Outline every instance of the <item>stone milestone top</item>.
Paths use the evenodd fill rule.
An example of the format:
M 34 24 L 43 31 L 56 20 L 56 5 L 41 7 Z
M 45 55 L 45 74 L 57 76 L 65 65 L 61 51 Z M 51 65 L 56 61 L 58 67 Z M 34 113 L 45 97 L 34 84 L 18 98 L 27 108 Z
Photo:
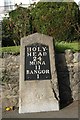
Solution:
M 29 44 L 32 43 L 30 44 L 35 43 L 39 43 L 37 42 L 41 43 L 45 43 L 46 44 L 45 40 L 46 41 L 48 41 L 49 42 L 52 38 L 53 40 L 53 37 L 39 33 L 35 33 L 33 34 L 26 36 L 28 37 L 23 37 L 21 40 L 21 46 L 25 46 L 25 44 Z
M 53 39 L 52 37 L 43 34 L 37 33 L 34 34 L 30 35 L 21 39 L 21 43 L 20 58 L 20 88 L 19 105 L 19 113 L 26 113 L 37 112 L 46 111 L 59 110 L 59 105 L 54 93 L 52 89 L 52 83 L 54 87 L 54 90 L 56 90 L 57 86 L 57 76 L 55 66 L 55 58 L 54 54 Z M 57 91 L 58 93 L 58 88 Z M 56 91 L 55 92 L 56 94 Z

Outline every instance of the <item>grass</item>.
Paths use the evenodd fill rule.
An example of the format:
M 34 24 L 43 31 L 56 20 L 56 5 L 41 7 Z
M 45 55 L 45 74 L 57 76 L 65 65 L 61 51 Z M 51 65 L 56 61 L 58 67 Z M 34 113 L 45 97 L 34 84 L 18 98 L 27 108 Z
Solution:
M 55 50 L 57 53 L 61 53 L 65 51 L 66 49 L 70 49 L 74 52 L 80 51 L 79 43 L 77 42 L 67 43 L 69 42 L 56 42 L 55 45 Z M 12 46 L 10 47 L 4 47 L 0 48 L 0 52 L 5 53 L 15 54 L 19 54 L 20 52 L 20 46 Z
M 0 48 L 0 52 L 5 53 L 15 54 L 19 54 L 20 52 L 20 46 L 11 46 L 9 47 L 2 47 Z
M 74 52 L 76 52 L 80 51 L 80 44 L 78 42 L 74 42 L 70 43 L 62 41 L 63 42 L 56 42 L 55 44 L 55 48 L 56 52 L 61 53 L 65 51 L 66 49 L 70 49 Z

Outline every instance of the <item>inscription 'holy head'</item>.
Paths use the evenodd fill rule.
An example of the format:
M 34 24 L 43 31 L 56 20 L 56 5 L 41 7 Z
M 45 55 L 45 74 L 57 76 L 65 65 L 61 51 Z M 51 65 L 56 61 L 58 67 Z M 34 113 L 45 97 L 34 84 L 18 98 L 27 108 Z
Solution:
M 25 70 L 25 79 L 31 80 L 32 79 L 50 79 L 51 77 L 50 65 L 49 54 L 49 47 L 45 45 L 37 43 L 33 44 L 30 45 L 25 47 L 25 54 L 26 52 L 25 57 L 25 65 L 26 63 L 25 67 L 26 65 Z M 35 71 L 37 72 L 34 72 Z M 46 72 L 47 71 L 49 72 Z

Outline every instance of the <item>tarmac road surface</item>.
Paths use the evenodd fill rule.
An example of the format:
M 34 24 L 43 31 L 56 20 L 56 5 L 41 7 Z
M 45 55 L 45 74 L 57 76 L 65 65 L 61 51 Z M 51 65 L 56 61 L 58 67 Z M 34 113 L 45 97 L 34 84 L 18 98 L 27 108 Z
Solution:
M 50 111 L 52 112 L 46 112 L 36 113 L 32 113 L 20 114 L 19 115 L 18 110 L 11 111 L 5 112 L 3 112 L 2 118 L 79 118 L 79 104 L 80 102 L 76 101 L 74 102 L 68 106 L 56 112 Z

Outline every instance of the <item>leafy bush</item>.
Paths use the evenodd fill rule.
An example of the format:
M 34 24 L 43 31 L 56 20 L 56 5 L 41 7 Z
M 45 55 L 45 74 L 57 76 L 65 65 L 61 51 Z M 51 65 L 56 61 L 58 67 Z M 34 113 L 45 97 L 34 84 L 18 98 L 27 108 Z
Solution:
M 3 39 L 1 40 L 5 41 L 3 40 L 7 41 L 6 40 L 8 41 L 8 39 L 11 44 L 12 40 L 15 45 L 19 45 L 20 43 L 20 39 L 25 36 L 29 34 L 30 34 L 30 25 L 29 20 L 30 22 L 30 18 L 29 13 L 30 15 L 29 9 L 20 7 L 15 10 L 10 12 L 9 15 L 10 17 L 8 19 L 4 19 L 2 23 L 3 33 Z M 3 41 L 3 46 L 7 46 Z
M 51 2 L 53 3 L 49 2 L 42 2 L 44 3 L 39 3 L 35 6 L 34 10 L 33 8 L 31 12 L 33 20 L 32 22 L 35 30 L 35 31 L 46 34 L 52 36 L 57 40 L 63 40 L 68 41 L 66 40 L 71 41 L 77 39 L 78 39 L 78 37 L 77 32 L 76 32 L 74 27 L 77 22 L 78 24 L 78 16 L 79 12 L 78 14 L 79 10 L 78 7 L 75 3 L 71 2 L 73 3 L 67 2 L 69 3 L 65 2 Z
M 53 37 L 56 41 L 66 41 L 70 42 L 75 40 L 79 40 L 80 38 L 80 15 L 79 17 L 80 12 L 78 6 L 73 2 L 39 2 L 39 3 L 29 6 L 31 7 L 26 8 L 18 7 L 16 10 L 12 11 L 8 14 L 11 16 L 7 19 L 4 19 L 2 23 L 3 35 L 2 39 L 3 41 L 2 45 L 4 46 L 15 45 L 20 45 L 20 39 L 25 36 L 29 35 L 29 34 L 37 32 L 49 35 Z

